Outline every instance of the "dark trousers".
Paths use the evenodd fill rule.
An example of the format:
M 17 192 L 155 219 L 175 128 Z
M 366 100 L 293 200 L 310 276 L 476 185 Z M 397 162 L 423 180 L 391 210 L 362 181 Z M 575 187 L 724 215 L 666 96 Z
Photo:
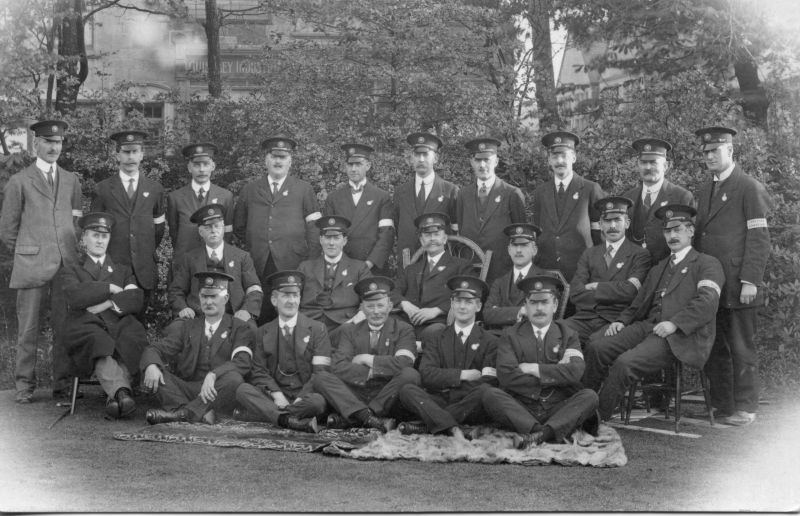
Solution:
M 548 389 L 546 396 L 536 399 L 514 396 L 498 388 L 491 387 L 482 391 L 482 403 L 490 418 L 500 426 L 521 433 L 528 433 L 538 431 L 545 425 L 553 429 L 555 441 L 561 441 L 586 422 L 594 418 L 598 404 L 597 394 L 589 389 L 582 389 L 571 395 L 563 388 Z
M 752 413 L 756 412 L 758 406 L 759 390 L 758 358 L 754 338 L 756 333 L 759 307 L 736 309 L 729 309 L 720 307 L 716 317 L 716 338 L 704 370 L 710 381 L 712 405 L 717 408 L 724 414 L 729 414 L 736 410 L 741 410 Z
M 402 405 L 398 403 L 399 393 L 402 387 L 407 384 L 419 385 L 421 381 L 418 371 L 410 367 L 405 367 L 390 379 L 384 378 L 371 378 L 364 386 L 354 385 L 348 385 L 351 391 L 363 402 L 367 404 L 369 409 L 379 417 L 402 416 L 404 412 Z
M 420 417 L 425 423 L 430 433 L 439 433 L 463 423 L 474 424 L 486 422 L 488 417 L 483 408 L 482 401 L 483 390 L 491 387 L 487 383 L 469 389 L 463 397 L 454 403 L 450 403 L 450 398 L 445 397 L 447 393 L 437 394 L 427 392 L 422 387 L 412 384 L 406 384 L 400 389 L 399 398 L 404 408 L 410 412 Z
M 322 396 L 331 408 L 347 419 L 351 419 L 354 414 L 368 408 L 366 404 L 355 395 L 344 382 L 332 373 L 324 371 L 313 374 L 312 379 L 313 390 Z
M 596 316 L 589 314 L 581 313 L 564 320 L 568 327 L 574 330 L 578 333 L 582 349 L 585 349 L 587 344 L 591 338 L 598 338 L 602 337 L 604 332 L 609 323 L 601 317 Z
M 638 321 L 624 328 L 614 336 L 606 336 L 590 341 L 585 351 L 586 368 L 582 381 L 585 386 L 599 393 L 599 410 L 601 419 L 608 420 L 618 406 L 631 384 L 644 376 L 655 373 L 671 365 L 675 359 L 666 339 L 657 336 L 651 332 L 655 325 L 647 321 Z
M 159 387 L 156 396 L 161 405 L 168 410 L 173 410 L 184 407 L 190 411 L 190 421 L 195 422 L 200 420 L 206 412 L 212 409 L 221 412 L 230 412 L 234 405 L 237 387 L 243 383 L 243 378 L 238 372 L 232 371 L 221 375 L 216 378 L 214 386 L 217 392 L 216 399 L 210 403 L 205 403 L 200 399 L 199 395 L 203 380 L 184 380 L 165 370 L 163 374 L 165 384 Z
M 326 412 L 326 401 L 322 395 L 306 389 L 299 393 L 297 397 L 285 393 L 290 405 L 283 409 L 278 408 L 268 393 L 261 388 L 243 382 L 236 390 L 235 396 L 238 403 L 257 419 L 267 421 L 273 424 L 277 424 L 280 415 L 285 414 L 299 418 L 315 417 Z

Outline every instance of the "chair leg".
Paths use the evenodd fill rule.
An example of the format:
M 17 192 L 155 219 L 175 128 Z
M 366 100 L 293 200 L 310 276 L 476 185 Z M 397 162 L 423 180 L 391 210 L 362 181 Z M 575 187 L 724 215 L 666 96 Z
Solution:
M 631 385 L 628 394 L 626 405 L 625 407 L 624 424 L 628 425 L 630 420 L 630 416 L 633 408 L 633 404 L 635 396 L 637 386 L 639 382 L 635 381 Z
M 683 392 L 682 377 L 682 365 L 679 360 L 675 366 L 676 383 L 675 392 L 675 434 L 679 433 L 681 414 L 681 401 Z
M 711 401 L 710 394 L 710 383 L 708 378 L 702 370 L 700 372 L 700 379 L 704 397 L 705 403 L 709 417 L 711 426 L 714 426 L 715 422 Z
M 78 375 L 73 377 L 72 386 L 70 406 L 70 415 L 73 415 L 75 410 L 76 406 L 77 395 L 79 387 L 79 379 Z

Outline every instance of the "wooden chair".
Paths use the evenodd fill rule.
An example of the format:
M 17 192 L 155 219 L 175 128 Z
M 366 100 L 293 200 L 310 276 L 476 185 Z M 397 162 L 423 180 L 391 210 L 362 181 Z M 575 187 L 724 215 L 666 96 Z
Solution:
M 488 271 L 492 256 L 493 250 L 488 250 L 484 251 L 475 242 L 468 238 L 457 235 L 448 235 L 448 241 L 447 245 L 449 253 L 454 256 L 471 261 L 478 272 L 481 280 L 486 281 Z M 423 248 L 419 248 L 412 256 L 409 247 L 402 250 L 403 264 L 403 269 L 419 260 L 424 252 Z
M 562 293 L 559 305 L 558 315 L 554 318 L 559 319 L 563 319 L 567 306 L 569 300 L 570 292 L 570 284 L 559 270 L 547 269 L 547 272 L 554 275 L 558 277 L 562 284 Z
M 76 402 L 78 398 L 79 386 L 82 385 L 100 385 L 100 382 L 95 377 L 89 378 L 82 378 L 78 376 L 73 376 L 72 381 L 71 395 L 70 398 L 69 415 L 73 415 L 75 411 L 76 407 Z

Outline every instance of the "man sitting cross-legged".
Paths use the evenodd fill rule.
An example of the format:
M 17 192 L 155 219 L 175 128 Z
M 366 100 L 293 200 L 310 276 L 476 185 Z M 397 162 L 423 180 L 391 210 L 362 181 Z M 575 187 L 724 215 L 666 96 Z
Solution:
M 482 307 L 482 301 L 488 293 L 488 285 L 478 278 L 467 276 L 457 276 L 450 279 L 447 284 L 452 293 L 451 300 L 455 321 L 443 331 L 424 342 L 424 351 L 420 365 L 420 371 L 423 388 L 413 384 L 404 385 L 400 391 L 400 400 L 404 407 L 421 418 L 423 423 L 409 422 L 400 423 L 398 430 L 404 434 L 429 432 L 434 434 L 447 432 L 454 435 L 460 432 L 458 425 L 463 423 L 472 424 L 485 423 L 487 418 L 481 403 L 482 388 L 497 385 L 495 364 L 496 360 L 496 337 L 476 324 L 476 316 Z
M 155 394 L 164 409 L 149 409 L 146 414 L 147 423 L 153 424 L 178 421 L 215 423 L 215 412 L 230 412 L 233 406 L 236 389 L 243 381 L 243 377 L 250 371 L 252 358 L 253 334 L 249 324 L 224 312 L 228 298 L 228 285 L 234 279 L 228 274 L 217 272 L 199 272 L 194 275 L 202 286 L 199 293 L 203 317 L 189 320 L 183 325 L 172 326 L 161 341 L 152 344 L 144 350 L 140 363 L 144 375 L 143 386 Z M 165 365 L 175 361 L 176 366 L 173 372 L 165 370 Z

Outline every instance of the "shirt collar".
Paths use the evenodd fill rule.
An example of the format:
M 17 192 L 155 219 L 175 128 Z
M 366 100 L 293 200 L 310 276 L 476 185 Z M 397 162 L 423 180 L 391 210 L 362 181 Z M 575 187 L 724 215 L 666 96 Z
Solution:
M 135 186 L 138 182 L 139 177 L 139 173 L 138 171 L 134 174 L 129 175 L 121 171 L 118 172 L 118 173 L 121 180 L 123 184 L 127 187 L 130 181 L 130 179 L 134 179 Z
M 714 180 L 720 182 L 724 181 L 725 180 L 730 176 L 732 172 L 735 167 L 735 163 L 732 163 L 729 167 L 717 176 L 714 176 Z
M 93 262 L 102 267 L 105 261 L 106 255 L 105 253 L 102 257 L 98 258 L 93 256 L 89 256 L 89 257 Z
M 676 258 L 675 264 L 676 262 L 676 264 L 681 262 L 686 257 L 688 253 L 692 248 L 692 246 L 690 245 L 679 251 L 671 254 L 675 254 Z
M 652 194 L 657 194 L 660 190 L 662 188 L 663 184 L 665 178 L 663 176 L 655 185 L 649 186 L 643 183 L 642 186 L 642 198 L 649 193 Z
M 374 327 L 368 323 L 368 327 L 370 331 L 376 331 L 380 332 L 384 326 L 383 324 L 381 327 Z
M 459 332 L 463 332 L 464 336 L 465 339 L 469 337 L 474 326 L 474 322 L 464 327 L 459 327 L 458 323 L 454 323 L 454 329 L 457 336 Z
M 343 253 L 340 253 L 335 259 L 331 259 L 326 255 L 324 256 L 324 260 L 327 264 L 336 265 L 340 262 L 343 256 Z
M 433 182 L 435 177 L 435 173 L 432 173 L 423 179 L 419 176 L 415 174 L 415 189 L 418 189 L 421 183 L 425 183 L 426 187 L 432 185 Z
M 479 180 L 477 181 L 477 185 L 478 189 L 479 189 L 485 184 L 488 191 L 491 191 L 496 180 L 496 176 L 491 176 L 493 177 L 488 180 L 484 181 L 483 180 Z
M 205 322 L 206 332 L 211 334 L 215 333 L 221 322 L 221 317 L 220 319 L 215 322 L 216 323 L 210 323 L 207 319 Z
M 428 254 L 427 259 L 430 264 L 431 260 L 435 266 L 441 258 L 445 251 L 443 250 L 436 255 L 432 255 Z
M 37 157 L 36 162 L 36 166 L 42 173 L 46 175 L 49 171 L 52 166 L 55 174 L 58 168 L 56 163 L 49 163 L 45 161 L 39 157 Z
M 361 189 L 362 191 L 365 186 L 367 182 L 365 177 L 365 179 L 360 182 L 361 183 L 356 184 L 351 181 L 349 181 L 349 186 L 350 184 L 351 189 Z
M 211 256 L 212 251 L 216 253 L 220 260 L 224 255 L 224 241 L 220 243 L 220 244 L 217 248 L 213 249 L 211 248 L 207 245 L 205 246 L 206 250 L 206 254 L 208 258 Z
M 625 239 L 624 235 L 620 240 L 614 243 L 612 242 L 608 242 L 605 244 L 607 249 L 609 245 L 612 247 L 613 251 L 613 255 L 617 255 L 616 254 L 625 240 Z
M 197 194 L 199 189 L 202 187 L 205 193 L 208 193 L 210 189 L 210 183 L 208 183 L 201 185 L 192 180 L 191 183 L 191 187 L 195 194 Z
M 532 262 L 521 268 L 516 268 L 516 265 L 513 269 L 513 275 L 514 279 L 519 276 L 520 271 L 523 275 L 523 277 L 526 277 L 532 265 Z
M 570 173 L 568 177 L 562 180 L 556 177 L 555 180 L 555 187 L 557 191 L 560 183 L 564 183 L 564 188 L 566 191 L 569 187 L 574 176 L 574 173 Z
M 279 326 L 281 330 L 286 326 L 287 326 L 291 329 L 295 328 L 297 324 L 297 319 L 298 317 L 296 313 L 293 317 L 285 321 L 279 316 L 278 320 Z
M 535 335 L 538 330 L 542 336 L 543 341 L 548 332 L 551 325 L 552 324 L 549 324 L 542 328 L 538 328 L 534 325 L 531 322 L 531 325 Z
M 275 180 L 268 175 L 267 174 L 267 179 L 270 190 L 272 189 L 273 185 L 273 183 L 278 183 L 277 190 L 280 190 L 285 181 L 288 176 L 288 175 L 283 177 L 282 179 L 276 180 Z

